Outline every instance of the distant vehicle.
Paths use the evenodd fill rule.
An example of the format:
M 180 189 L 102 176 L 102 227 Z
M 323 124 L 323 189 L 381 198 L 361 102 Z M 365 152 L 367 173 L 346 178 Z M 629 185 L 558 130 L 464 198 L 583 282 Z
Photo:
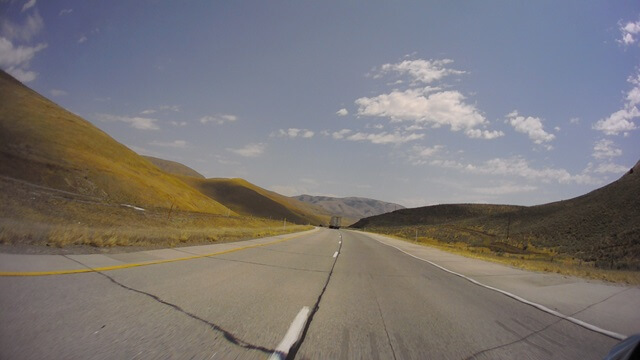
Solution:
M 329 228 L 334 229 L 339 229 L 341 226 L 341 217 L 339 216 L 332 216 L 330 222 Z

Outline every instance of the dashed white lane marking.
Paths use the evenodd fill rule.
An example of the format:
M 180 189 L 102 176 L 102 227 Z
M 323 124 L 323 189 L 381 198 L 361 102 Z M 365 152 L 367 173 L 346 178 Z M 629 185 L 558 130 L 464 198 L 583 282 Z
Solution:
M 269 358 L 269 360 L 281 360 L 286 358 L 291 348 L 299 339 L 308 319 L 310 312 L 310 308 L 305 305 L 300 311 L 295 318 L 285 336 L 281 342 L 274 351 Z
M 479 286 L 498 292 L 525 304 L 532 306 L 540 310 L 563 319 L 590 330 L 619 340 L 624 340 L 628 336 L 604 329 L 599 327 L 548 308 L 545 306 L 525 299 L 519 296 L 503 290 L 484 284 L 464 275 L 450 270 L 430 261 L 411 254 L 393 245 L 391 245 L 374 238 L 374 239 L 382 244 L 392 247 L 412 257 L 430 264 L 444 271 L 465 279 Z
M 336 251 L 333 256 L 335 259 L 338 255 L 338 251 Z

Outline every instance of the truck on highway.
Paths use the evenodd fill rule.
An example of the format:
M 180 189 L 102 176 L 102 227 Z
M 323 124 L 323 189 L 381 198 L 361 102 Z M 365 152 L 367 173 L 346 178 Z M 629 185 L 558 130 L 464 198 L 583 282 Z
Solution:
M 329 228 L 334 229 L 339 229 L 341 226 L 341 217 L 339 216 L 332 216 L 330 220 Z

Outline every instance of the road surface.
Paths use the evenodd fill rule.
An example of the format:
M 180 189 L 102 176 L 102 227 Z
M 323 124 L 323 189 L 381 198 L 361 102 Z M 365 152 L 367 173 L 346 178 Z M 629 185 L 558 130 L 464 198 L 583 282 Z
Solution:
M 479 286 L 384 244 L 365 234 L 341 230 L 321 229 L 293 239 L 207 257 L 106 271 L 44 276 L 1 276 L 0 282 L 0 359 L 142 359 L 175 358 L 184 359 L 275 358 L 287 356 L 298 359 L 516 359 L 600 359 L 619 341 L 544 312 L 492 290 Z M 297 315 L 306 318 L 297 331 L 292 329 Z M 292 334 L 299 344 L 289 351 Z

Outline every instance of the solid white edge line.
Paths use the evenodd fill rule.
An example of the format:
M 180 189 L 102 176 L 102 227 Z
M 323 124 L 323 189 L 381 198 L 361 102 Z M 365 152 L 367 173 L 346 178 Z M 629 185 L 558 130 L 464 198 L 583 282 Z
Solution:
M 477 285 L 503 294 L 525 304 L 532 306 L 540 310 L 571 322 L 585 328 L 619 340 L 624 340 L 628 336 L 604 329 L 599 327 L 548 308 L 545 306 L 525 299 L 519 296 L 503 290 L 478 282 L 478 281 L 464 275 L 450 270 L 430 261 L 411 254 L 395 246 L 382 241 L 373 237 L 373 239 L 384 245 L 392 247 L 412 257 L 430 264 L 444 271 L 460 277 L 469 281 Z
M 269 358 L 269 360 L 280 360 L 285 359 L 292 346 L 298 341 L 308 319 L 310 312 L 310 307 L 304 306 L 297 315 L 291 324 L 288 330 L 283 339 Z
M 333 256 L 335 259 L 338 255 L 338 251 L 336 251 Z

